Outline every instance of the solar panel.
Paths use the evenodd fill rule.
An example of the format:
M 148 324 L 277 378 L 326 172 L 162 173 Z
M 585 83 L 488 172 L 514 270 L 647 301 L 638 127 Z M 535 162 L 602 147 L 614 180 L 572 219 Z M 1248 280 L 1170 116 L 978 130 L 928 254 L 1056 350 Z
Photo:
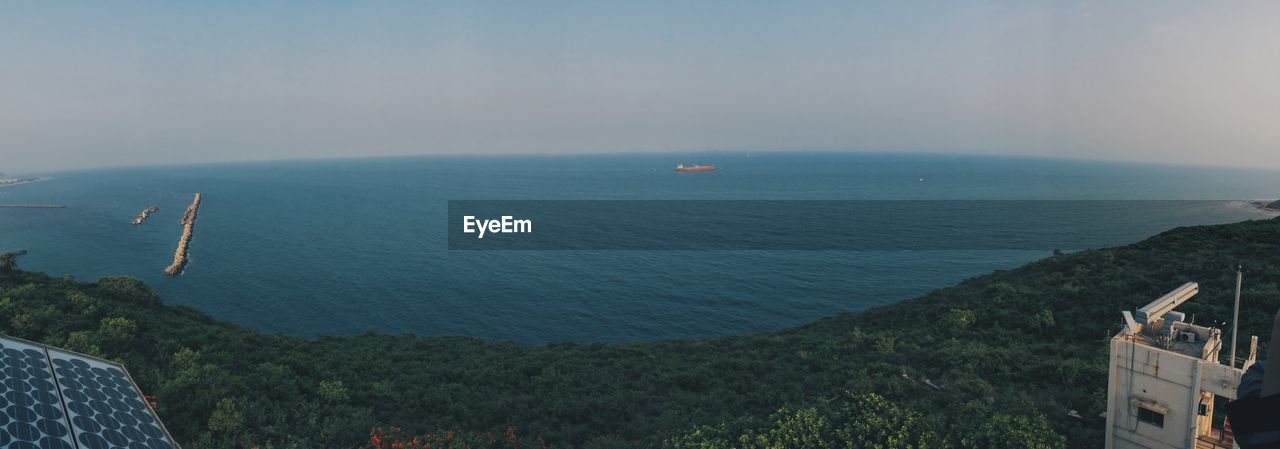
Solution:
M 0 388 L 3 394 L 0 404 L 0 448 L 23 449 L 179 449 L 139 390 L 123 366 L 109 361 L 7 337 L 0 337 Z

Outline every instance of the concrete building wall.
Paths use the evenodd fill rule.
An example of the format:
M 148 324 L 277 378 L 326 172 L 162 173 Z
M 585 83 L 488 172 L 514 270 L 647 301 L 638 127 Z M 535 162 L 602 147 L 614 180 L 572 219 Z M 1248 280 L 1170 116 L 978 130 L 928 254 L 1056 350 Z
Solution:
M 1193 448 L 1198 437 L 1208 434 L 1212 425 L 1214 395 L 1233 399 L 1243 371 L 1217 363 L 1218 349 L 1212 349 L 1205 360 L 1146 345 L 1129 336 L 1118 336 L 1112 340 L 1108 392 L 1107 427 L 1106 448 Z M 1164 427 L 1141 421 L 1138 415 L 1140 406 L 1163 414 Z M 1205 407 L 1205 415 L 1199 414 L 1202 403 Z
M 1112 339 L 1110 377 L 1108 392 L 1108 447 L 1163 448 L 1188 448 L 1194 446 L 1195 420 L 1200 416 L 1193 413 L 1199 405 L 1199 360 L 1186 356 L 1153 348 L 1125 339 Z M 1164 418 L 1163 428 L 1138 419 L 1139 403 L 1153 410 L 1163 412 Z

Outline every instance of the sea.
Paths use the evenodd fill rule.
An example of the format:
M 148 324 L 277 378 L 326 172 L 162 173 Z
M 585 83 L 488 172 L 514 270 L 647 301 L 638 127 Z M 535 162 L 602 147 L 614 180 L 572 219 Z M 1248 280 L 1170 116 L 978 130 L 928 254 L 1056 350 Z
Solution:
M 28 250 L 19 260 L 21 269 L 86 280 L 122 274 L 149 282 L 169 304 L 191 305 L 217 318 L 265 332 L 309 337 L 373 332 L 471 336 L 524 343 L 573 342 L 622 342 L 713 337 L 779 330 L 843 312 L 862 310 L 906 300 L 978 275 L 1011 268 L 1052 255 L 1052 247 L 986 248 L 978 241 L 958 248 L 759 250 L 601 249 L 597 250 L 487 251 L 450 250 L 447 234 L 449 200 L 658 200 L 1059 201 L 1113 232 L 1090 246 L 1122 245 L 1178 226 L 1273 218 L 1250 201 L 1280 197 L 1280 172 L 1259 169 L 1181 166 L 1016 157 L 932 154 L 745 152 L 700 153 L 648 154 L 431 156 L 209 164 L 20 174 L 49 180 L 0 188 L 0 204 L 60 204 L 62 209 L 0 209 L 0 251 Z M 164 275 L 182 231 L 179 222 L 195 191 L 204 195 L 187 268 L 179 277 Z M 999 221 L 939 213 L 911 215 L 913 228 L 962 230 L 1000 227 Z M 715 164 L 716 172 L 676 173 L 676 164 Z M 140 210 L 154 204 L 160 209 L 140 226 L 130 224 Z M 1069 223 L 1043 223 L 1041 231 L 1049 235 L 1071 231 Z M 1102 214 L 1089 206 L 1123 200 Z

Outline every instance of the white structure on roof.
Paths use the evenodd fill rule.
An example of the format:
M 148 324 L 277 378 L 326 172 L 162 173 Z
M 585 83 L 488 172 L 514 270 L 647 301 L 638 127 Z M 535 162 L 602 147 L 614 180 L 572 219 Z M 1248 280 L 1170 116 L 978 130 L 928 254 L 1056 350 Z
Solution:
M 1235 399 L 1241 377 L 1256 355 L 1256 336 L 1243 368 L 1237 368 L 1219 363 L 1219 353 L 1222 348 L 1221 330 L 1184 322 L 1185 315 L 1173 310 L 1200 291 L 1198 284 L 1190 282 L 1130 314 L 1124 311 L 1124 329 L 1111 339 L 1105 448 L 1110 449 L 1147 448 L 1154 449 L 1211 449 L 1235 447 L 1230 431 L 1225 428 L 1221 412 L 1215 417 L 1215 401 Z

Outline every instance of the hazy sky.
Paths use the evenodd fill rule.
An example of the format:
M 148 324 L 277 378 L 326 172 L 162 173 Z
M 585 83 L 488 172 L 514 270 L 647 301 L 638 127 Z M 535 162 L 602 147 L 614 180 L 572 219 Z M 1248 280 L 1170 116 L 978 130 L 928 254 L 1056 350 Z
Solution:
M 117 165 L 450 152 L 591 152 L 701 150 L 826 150 L 971 152 L 1280 167 L 1280 2 L 908 2 L 595 1 L 429 2 L 196 2 L 6 1 L 0 4 L 0 173 Z

